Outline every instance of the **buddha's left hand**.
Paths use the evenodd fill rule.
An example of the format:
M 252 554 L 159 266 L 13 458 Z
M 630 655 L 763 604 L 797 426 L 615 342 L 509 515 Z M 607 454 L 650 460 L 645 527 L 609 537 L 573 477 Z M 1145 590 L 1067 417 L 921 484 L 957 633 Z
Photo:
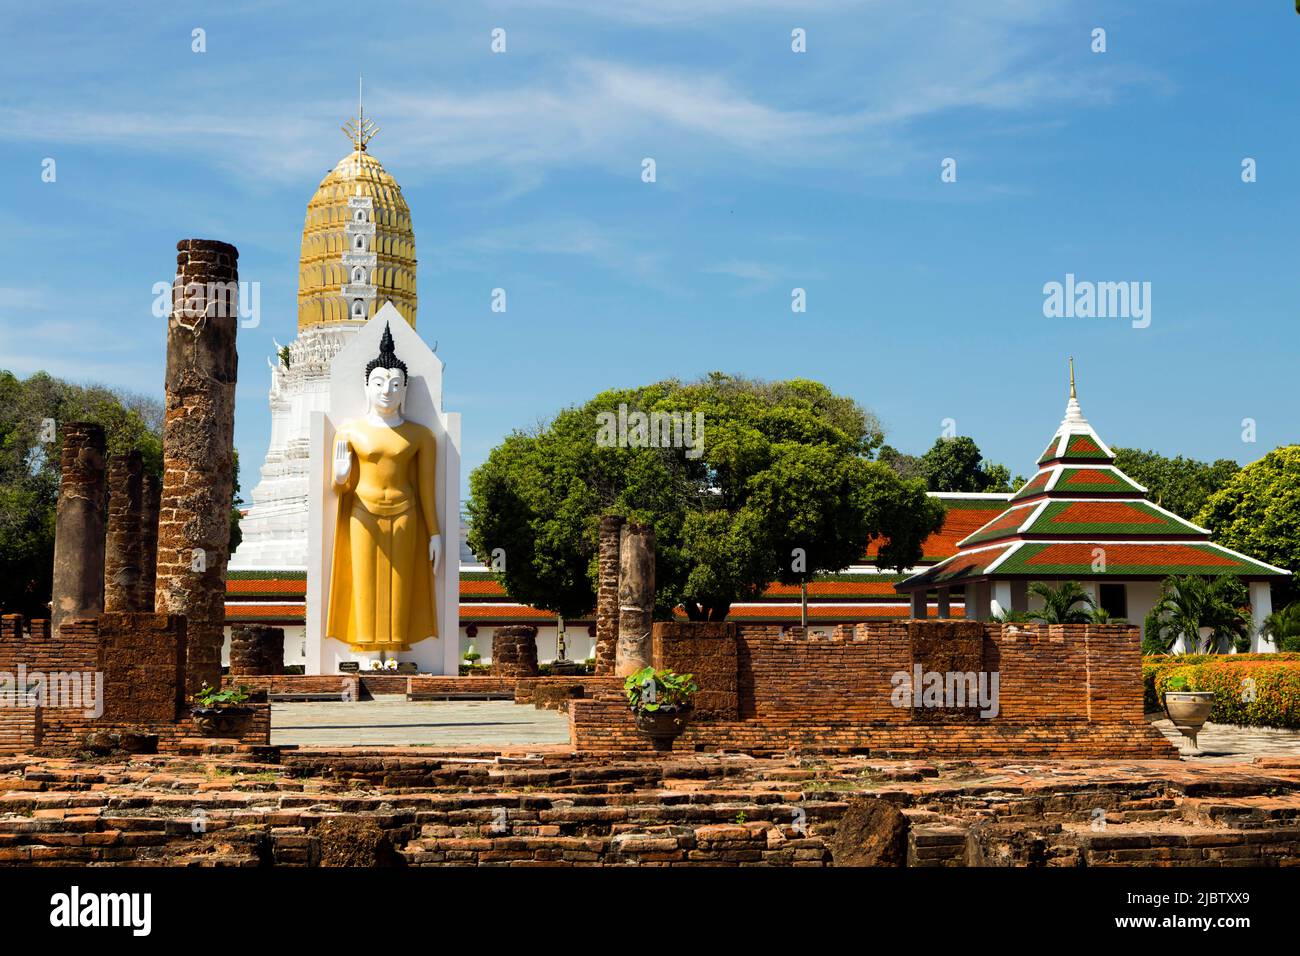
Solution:
M 429 559 L 432 563 L 434 574 L 438 573 L 440 563 L 441 543 L 441 536 L 437 534 L 430 536 L 429 545 Z

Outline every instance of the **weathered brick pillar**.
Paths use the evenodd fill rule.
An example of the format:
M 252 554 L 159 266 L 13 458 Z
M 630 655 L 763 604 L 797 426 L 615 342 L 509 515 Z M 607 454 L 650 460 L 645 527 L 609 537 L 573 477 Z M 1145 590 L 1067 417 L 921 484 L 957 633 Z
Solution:
M 105 483 L 105 435 L 101 425 L 85 422 L 65 424 L 61 460 L 61 477 L 56 515 L 52 600 L 52 626 L 56 635 L 65 621 L 99 615 L 103 609 L 105 538 L 104 509 Z
M 157 548 L 156 611 L 186 615 L 186 685 L 192 693 L 204 683 L 220 684 L 220 655 L 223 638 L 225 585 L 233 486 L 232 470 L 234 399 L 237 371 L 236 334 L 238 319 L 237 296 L 230 291 L 238 284 L 236 247 L 212 240 L 184 240 L 179 243 L 172 312 L 168 324 L 164 465 Z
M 118 454 L 110 459 L 108 471 L 108 519 L 106 537 L 104 611 L 109 612 L 128 612 L 145 610 L 136 603 L 140 597 L 140 546 L 143 458 L 138 450 L 123 456 Z
M 275 676 L 283 674 L 284 646 L 284 628 L 260 624 L 245 624 L 231 627 L 230 675 Z
M 157 556 L 159 509 L 161 494 L 161 480 L 155 474 L 147 473 L 142 478 L 141 531 L 139 539 L 139 557 L 140 575 L 138 579 L 138 595 L 135 606 L 142 611 L 155 609 L 155 588 Z
M 655 599 L 655 533 L 652 525 L 628 522 L 621 529 L 619 551 L 619 578 L 618 591 L 619 619 L 615 676 L 627 676 L 652 663 L 652 621 Z
M 620 531 L 625 520 L 621 515 L 606 515 L 601 518 L 599 532 L 597 605 L 596 610 L 595 674 L 600 675 L 613 675 L 615 668 L 619 613 L 618 604 L 619 554 Z
M 492 675 L 503 677 L 536 677 L 538 672 L 536 640 L 537 628 L 531 625 L 511 625 L 495 628 L 492 646 Z

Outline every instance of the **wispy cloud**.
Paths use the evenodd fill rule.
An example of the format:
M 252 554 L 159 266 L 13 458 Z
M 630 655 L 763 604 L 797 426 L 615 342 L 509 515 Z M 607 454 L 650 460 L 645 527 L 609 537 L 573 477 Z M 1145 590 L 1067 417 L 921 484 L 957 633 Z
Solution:
M 1061 37 L 1051 29 L 1061 7 L 1008 0 L 975 6 L 923 3 L 915 7 L 828 1 L 809 6 L 759 2 L 763 12 L 836 13 L 818 42 L 840 44 L 834 60 L 809 55 L 808 66 L 773 82 L 770 69 L 725 56 L 682 64 L 577 56 L 557 61 L 530 59 L 500 74 L 510 80 L 427 86 L 385 87 L 382 78 L 369 86 L 374 102 L 382 103 L 384 134 L 375 146 L 378 155 L 412 184 L 450 171 L 472 175 L 487 171 L 498 180 L 489 201 L 507 202 L 541 187 L 556 172 L 593 169 L 634 179 L 645 156 L 658 160 L 660 185 L 670 189 L 686 178 L 725 174 L 743 165 L 749 170 L 812 169 L 859 170 L 863 176 L 888 175 L 905 165 L 921 138 L 916 125 L 930 118 L 971 110 L 1023 113 L 1063 104 L 1101 104 L 1113 90 L 1153 78 L 1099 64 L 1085 75 L 1063 65 Z M 31 96 L 20 106 L 0 107 L 0 129 L 19 140 L 99 146 L 131 153 L 167 154 L 174 162 L 217 166 L 244 182 L 301 182 L 331 166 L 343 152 L 334 134 L 339 103 L 301 85 L 248 89 L 239 73 L 215 74 L 201 90 L 152 89 L 145 103 L 108 89 L 89 101 L 46 102 Z M 665 21 L 746 15 L 755 7 L 750 0 L 673 0 L 654 3 L 547 1 L 577 15 Z

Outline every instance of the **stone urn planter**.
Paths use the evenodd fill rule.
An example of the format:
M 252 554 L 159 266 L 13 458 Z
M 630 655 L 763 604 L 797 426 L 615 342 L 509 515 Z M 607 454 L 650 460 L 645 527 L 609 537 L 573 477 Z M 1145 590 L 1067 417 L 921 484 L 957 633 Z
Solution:
M 227 738 L 243 736 L 254 709 L 245 705 L 250 696 L 244 687 L 215 688 L 204 682 L 200 690 L 192 696 L 190 708 L 191 719 L 202 736 Z
M 191 710 L 191 719 L 201 735 L 206 737 L 229 738 L 241 737 L 253 712 L 252 708 L 244 707 L 196 707 Z
M 649 665 L 625 677 L 624 691 L 634 716 L 635 725 L 639 732 L 649 737 L 656 751 L 666 752 L 672 750 L 674 741 L 685 729 L 693 711 L 692 699 L 699 689 L 691 674 L 678 674 L 668 669 L 660 670 Z
M 638 731 L 649 737 L 656 751 L 667 752 L 672 750 L 675 739 L 683 733 L 694 709 L 689 703 L 674 709 L 661 708 L 654 711 L 639 710 L 634 711 L 635 723 Z
M 1214 698 L 1213 692 L 1167 691 L 1164 698 L 1166 710 L 1176 729 L 1190 739 L 1193 747 L 1197 747 L 1197 735 L 1209 716 L 1213 706 Z

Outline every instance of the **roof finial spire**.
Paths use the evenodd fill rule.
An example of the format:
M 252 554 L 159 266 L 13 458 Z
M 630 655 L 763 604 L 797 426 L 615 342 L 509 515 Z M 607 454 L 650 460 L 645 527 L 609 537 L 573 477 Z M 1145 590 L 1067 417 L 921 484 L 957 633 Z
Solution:
M 341 129 L 353 144 L 357 152 L 364 152 L 368 142 L 376 136 L 380 130 L 372 121 L 365 118 L 363 102 L 363 78 L 359 73 L 358 84 L 358 112 L 356 120 L 350 120 Z
M 1069 359 L 1069 371 L 1070 391 L 1069 395 L 1070 399 L 1077 399 L 1073 361 L 1072 355 Z

